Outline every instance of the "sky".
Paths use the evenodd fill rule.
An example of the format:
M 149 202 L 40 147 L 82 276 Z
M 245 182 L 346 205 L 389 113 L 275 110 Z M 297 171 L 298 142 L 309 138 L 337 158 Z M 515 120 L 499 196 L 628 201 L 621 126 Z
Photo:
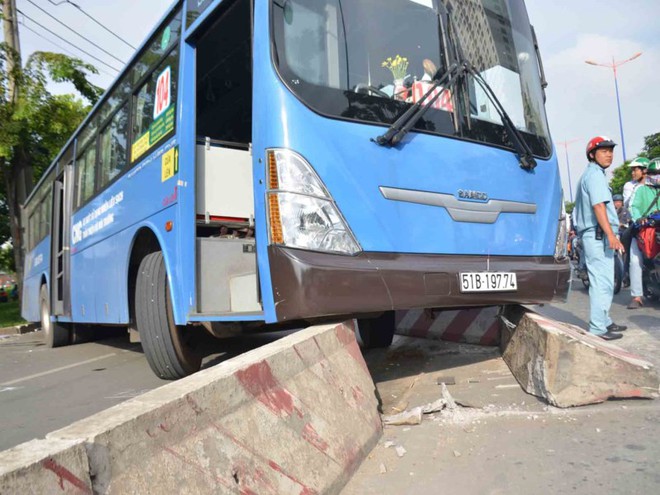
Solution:
M 612 69 L 585 64 L 586 59 L 605 64 L 626 59 L 641 51 L 640 57 L 619 67 L 617 74 L 627 160 L 633 159 L 641 150 L 646 136 L 660 131 L 660 77 L 657 69 L 660 65 L 660 37 L 657 33 L 660 16 L 660 0 L 526 0 L 531 23 L 535 26 L 548 82 L 546 107 L 551 131 L 556 147 L 566 200 L 570 200 L 569 175 L 573 194 L 578 180 L 586 165 L 585 148 L 590 138 L 599 135 L 608 136 L 618 143 L 622 143 Z M 114 81 L 115 71 L 73 48 L 35 24 L 40 23 L 110 65 L 121 69 L 122 64 L 71 33 L 37 8 L 35 3 L 121 60 L 128 61 L 133 50 L 91 21 L 65 0 L 16 0 L 19 13 L 21 45 L 24 58 L 35 50 L 62 51 L 61 46 L 97 66 L 102 72 L 91 80 L 104 88 Z M 140 44 L 172 4 L 172 0 L 71 0 L 117 35 L 136 47 Z M 623 146 L 617 146 L 613 168 L 623 163 Z M 33 29 L 52 41 L 47 41 L 27 29 Z M 563 142 L 570 142 L 565 149 Z

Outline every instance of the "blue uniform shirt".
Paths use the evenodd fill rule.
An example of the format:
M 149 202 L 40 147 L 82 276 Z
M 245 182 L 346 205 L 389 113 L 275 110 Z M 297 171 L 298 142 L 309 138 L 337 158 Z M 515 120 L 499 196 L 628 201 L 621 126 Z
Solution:
M 605 170 L 597 164 L 592 162 L 588 166 L 581 178 L 578 185 L 576 196 L 574 214 L 573 216 L 577 232 L 581 233 L 587 230 L 595 228 L 598 224 L 593 208 L 594 204 L 605 203 L 609 222 L 614 232 L 616 232 L 619 224 L 618 217 L 613 203 L 611 191 L 606 179 Z

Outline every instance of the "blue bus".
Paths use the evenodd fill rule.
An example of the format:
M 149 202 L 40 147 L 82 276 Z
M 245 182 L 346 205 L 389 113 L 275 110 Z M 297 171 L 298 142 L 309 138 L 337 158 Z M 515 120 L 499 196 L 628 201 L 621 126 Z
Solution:
M 395 310 L 542 303 L 566 297 L 569 281 L 562 187 L 544 108 L 544 76 L 535 36 L 523 0 L 182 0 L 173 5 L 55 159 L 24 205 L 27 239 L 22 315 L 28 321 L 40 321 L 49 347 L 78 342 L 93 325 L 122 325 L 141 343 L 150 366 L 161 378 L 174 379 L 198 371 L 204 352 L 202 335 L 224 336 L 280 324 L 344 317 L 358 318 L 360 336 L 369 347 L 391 344 Z

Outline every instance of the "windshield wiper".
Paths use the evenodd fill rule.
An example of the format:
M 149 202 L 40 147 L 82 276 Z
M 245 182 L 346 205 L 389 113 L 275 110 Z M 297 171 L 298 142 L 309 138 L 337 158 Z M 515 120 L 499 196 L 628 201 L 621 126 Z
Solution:
M 448 31 L 453 42 L 454 52 L 455 57 L 461 65 L 465 67 L 465 72 L 473 77 L 476 82 L 482 89 L 488 98 L 494 105 L 500 117 L 507 134 L 513 146 L 521 167 L 526 170 L 531 171 L 538 165 L 529 146 L 522 135 L 513 122 L 500 101 L 497 97 L 489 84 L 475 68 L 473 64 L 465 56 L 460 37 L 455 29 L 453 10 L 450 5 L 448 8 L 443 2 L 445 9 L 444 15 L 447 17 L 449 26 Z M 469 100 L 469 90 L 467 90 L 468 106 L 468 125 L 470 121 Z
M 382 146 L 396 146 L 422 117 L 426 112 L 443 93 L 449 89 L 458 75 L 468 69 L 463 65 L 452 64 L 442 77 L 438 79 L 436 73 L 430 88 L 426 93 L 391 125 L 385 133 L 376 137 L 373 141 Z M 431 97 L 431 95 L 439 85 L 443 86 L 441 90 Z
M 529 146 L 522 135 L 513 122 L 501 103 L 488 83 L 483 77 L 472 65 L 466 62 L 466 66 L 469 73 L 480 86 L 490 101 L 492 102 L 500 117 L 518 158 L 521 168 L 530 171 L 536 167 L 537 163 Z

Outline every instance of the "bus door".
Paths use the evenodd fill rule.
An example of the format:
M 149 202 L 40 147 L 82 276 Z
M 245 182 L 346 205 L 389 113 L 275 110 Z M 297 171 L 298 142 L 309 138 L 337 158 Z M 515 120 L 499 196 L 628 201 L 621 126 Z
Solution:
M 60 316 L 71 316 L 70 287 L 70 244 L 72 192 L 73 176 L 73 164 L 70 160 L 63 168 L 55 179 L 53 187 L 53 196 L 51 244 L 51 302 L 52 314 Z

